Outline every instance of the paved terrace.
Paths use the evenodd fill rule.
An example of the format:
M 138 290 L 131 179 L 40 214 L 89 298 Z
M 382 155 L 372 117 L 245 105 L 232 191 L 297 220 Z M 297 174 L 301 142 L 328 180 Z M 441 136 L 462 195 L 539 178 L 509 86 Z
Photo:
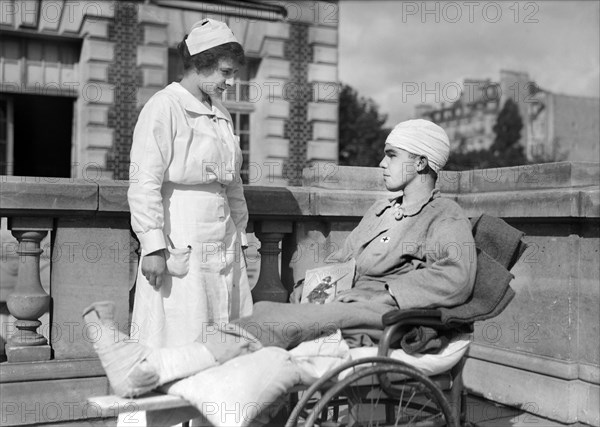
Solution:
M 444 196 L 456 200 L 471 217 L 484 212 L 501 217 L 527 234 L 528 250 L 513 271 L 517 278 L 512 282 L 517 295 L 502 316 L 477 324 L 465 369 L 465 382 L 472 395 L 469 412 L 478 425 L 599 425 L 600 378 L 599 369 L 599 229 L 600 221 L 599 168 L 597 163 L 558 163 L 441 174 L 440 187 Z M 129 228 L 126 182 L 14 177 L 0 177 L 0 216 L 8 218 L 8 226 L 20 245 L 3 244 L 3 261 L 13 261 L 18 278 L 15 289 L 3 288 L 0 300 L 4 311 L 3 337 L 19 328 L 19 338 L 5 349 L 8 360 L 0 363 L 1 425 L 114 425 L 114 419 L 97 420 L 93 409 L 85 405 L 85 397 L 109 393 L 107 381 L 91 347 L 89 332 L 83 330 L 80 316 L 83 308 L 93 301 L 111 298 L 117 302 L 119 328 L 127 332 L 131 289 L 138 260 Z M 250 227 L 262 244 L 260 259 L 249 260 L 261 268 L 254 297 L 280 301 L 305 269 L 332 253 L 370 205 L 385 194 L 377 169 L 332 167 L 324 170 L 305 169 L 304 187 L 246 187 L 246 195 L 251 215 Z M 40 242 L 45 238 L 50 268 L 43 286 L 40 281 Z M 7 308 L 20 322 L 7 321 Z

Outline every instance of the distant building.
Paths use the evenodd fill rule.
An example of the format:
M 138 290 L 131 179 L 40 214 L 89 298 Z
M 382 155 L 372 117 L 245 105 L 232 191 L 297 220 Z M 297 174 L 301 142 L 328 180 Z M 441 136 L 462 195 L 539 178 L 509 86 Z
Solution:
M 599 161 L 600 129 L 599 131 L 600 99 L 556 94 L 539 88 L 530 78 L 527 73 L 502 70 L 499 83 L 488 80 L 465 79 L 463 91 L 459 99 L 448 107 L 443 105 L 437 109 L 427 103 L 415 107 L 415 116 L 428 119 L 442 126 L 449 135 L 453 150 L 471 151 L 489 148 L 494 141 L 495 135 L 493 128 L 499 113 L 507 100 L 511 99 L 518 104 L 523 122 L 523 129 L 521 133 L 521 143 L 524 147 L 528 160 L 544 162 L 551 161 Z
M 438 110 L 427 104 L 416 107 L 416 116 L 428 119 L 442 126 L 446 131 L 451 141 L 452 151 L 457 149 L 468 151 L 486 149 L 490 147 L 494 139 L 493 126 L 500 108 L 499 85 L 488 80 L 465 79 L 464 84 L 464 89 L 458 101 L 447 107 L 443 105 Z
M 551 93 L 543 90 L 533 96 L 529 111 L 528 158 L 539 161 L 600 161 L 600 99 Z
M 293 185 L 299 182 L 301 169 L 310 162 L 338 162 L 337 128 L 338 82 L 338 6 L 335 1 L 289 2 L 284 6 L 270 1 L 174 1 L 166 0 L 50 2 L 2 0 L 0 8 L 0 174 L 60 177 L 124 179 L 128 178 L 131 137 L 140 109 L 153 94 L 180 76 L 181 69 L 175 48 L 194 22 L 209 17 L 227 22 L 246 50 L 249 64 L 240 72 L 238 84 L 224 95 L 226 104 L 232 114 L 244 156 L 243 178 L 247 182 L 264 185 Z

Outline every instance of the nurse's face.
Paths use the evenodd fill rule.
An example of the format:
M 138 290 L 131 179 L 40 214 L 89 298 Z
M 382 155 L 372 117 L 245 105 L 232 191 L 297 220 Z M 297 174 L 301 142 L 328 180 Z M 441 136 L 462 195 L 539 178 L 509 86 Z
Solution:
M 386 188 L 390 191 L 395 191 L 404 190 L 407 185 L 417 176 L 417 167 L 419 161 L 419 157 L 406 151 L 388 144 L 385 144 L 384 157 L 379 165 L 383 170 L 383 175 Z
M 197 73 L 200 90 L 210 96 L 220 98 L 225 90 L 234 84 L 234 79 L 239 70 L 239 65 L 235 60 L 228 58 L 219 59 L 217 67 L 213 69 L 203 69 Z

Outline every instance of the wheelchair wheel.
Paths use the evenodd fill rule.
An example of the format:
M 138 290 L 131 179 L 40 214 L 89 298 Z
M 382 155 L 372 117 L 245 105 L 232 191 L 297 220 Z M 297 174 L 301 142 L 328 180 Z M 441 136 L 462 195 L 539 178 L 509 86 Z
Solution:
M 401 362 L 390 359 L 378 357 L 357 361 L 345 366 L 351 366 L 354 372 L 326 390 L 317 391 L 313 386 L 296 406 L 286 426 L 355 427 L 413 426 L 418 427 L 458 426 L 449 404 L 442 392 L 429 378 L 418 370 Z M 373 365 L 373 359 L 377 359 L 377 363 Z M 342 371 L 338 368 L 336 376 Z

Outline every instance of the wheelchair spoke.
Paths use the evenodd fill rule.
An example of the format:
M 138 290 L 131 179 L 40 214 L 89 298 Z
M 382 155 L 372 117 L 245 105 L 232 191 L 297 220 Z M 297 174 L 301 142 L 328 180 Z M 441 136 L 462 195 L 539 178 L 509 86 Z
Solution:
M 412 394 L 406 404 L 406 408 L 408 411 L 408 407 L 409 408 L 413 398 L 415 397 L 417 391 L 413 390 Z M 400 406 L 402 403 L 403 402 L 400 402 Z
M 419 411 L 416 412 L 414 416 L 413 416 L 409 422 L 409 424 L 413 422 L 422 411 L 431 401 L 431 399 L 430 399 L 426 402 L 425 402 Z

